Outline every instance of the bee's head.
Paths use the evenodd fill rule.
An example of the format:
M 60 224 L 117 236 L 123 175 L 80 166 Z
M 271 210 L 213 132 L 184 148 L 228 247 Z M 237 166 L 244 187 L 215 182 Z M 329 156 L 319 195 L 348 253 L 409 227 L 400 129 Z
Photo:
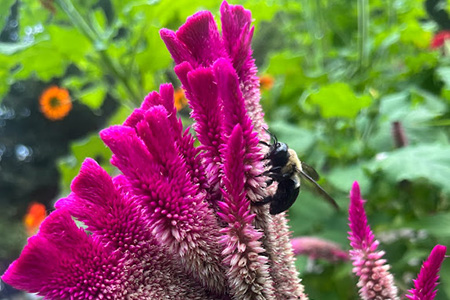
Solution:
M 285 143 L 281 142 L 277 142 L 271 146 L 271 149 L 269 153 L 268 152 L 268 157 L 271 161 L 272 166 L 283 166 L 287 164 L 290 155 L 288 149 L 289 151 L 289 147 Z

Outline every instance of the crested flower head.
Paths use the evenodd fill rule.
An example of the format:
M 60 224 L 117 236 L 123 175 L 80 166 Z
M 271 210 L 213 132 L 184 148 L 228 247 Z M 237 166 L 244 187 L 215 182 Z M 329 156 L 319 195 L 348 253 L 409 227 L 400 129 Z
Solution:
M 122 172 L 112 179 L 93 159 L 87 159 L 71 186 L 72 193 L 55 203 L 56 209 L 43 223 L 37 235 L 31 238 L 19 259 L 11 265 L 2 278 L 7 283 L 52 299 L 284 299 L 306 299 L 295 266 L 285 215 L 270 216 L 267 207 L 253 207 L 252 203 L 260 200 L 267 195 L 263 164 L 264 154 L 258 141 L 268 139 L 259 99 L 259 85 L 250 46 L 253 32 L 250 13 L 239 6 L 230 6 L 225 1 L 221 7 L 222 34 L 218 29 L 211 12 L 200 12 L 189 18 L 178 31 L 162 30 L 161 35 L 176 63 L 175 70 L 181 81 L 195 120 L 193 128 L 201 146 L 195 147 L 195 139 L 188 127 L 185 131 L 177 116 L 173 86 L 162 84 L 158 92 L 151 92 L 122 125 L 113 126 L 102 131 L 99 135 L 114 154 L 110 162 Z M 72 218 L 83 224 L 80 229 Z
M 364 201 L 361 197 L 360 189 L 358 183 L 354 182 L 350 195 L 349 220 L 350 231 L 349 234 L 350 245 L 353 249 L 349 253 L 354 266 L 353 271 L 359 278 L 358 284 L 360 296 L 364 300 L 398 299 L 397 291 L 392 274 L 388 271 L 390 267 L 383 258 L 384 251 L 377 251 L 379 243 L 375 238 L 373 233 L 368 224 L 367 217 L 363 206 Z
M 442 245 L 436 245 L 431 252 L 427 260 L 423 264 L 419 274 L 416 280 L 414 280 L 414 288 L 409 290 L 410 295 L 406 295 L 407 298 L 413 300 L 432 300 L 435 298 L 437 291 L 435 288 L 437 286 L 439 277 L 438 273 L 445 256 L 446 251 L 446 247 Z

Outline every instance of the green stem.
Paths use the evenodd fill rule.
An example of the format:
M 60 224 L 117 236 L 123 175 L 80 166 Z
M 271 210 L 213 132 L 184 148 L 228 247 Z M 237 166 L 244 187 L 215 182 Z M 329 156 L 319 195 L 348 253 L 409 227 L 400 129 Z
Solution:
M 75 7 L 70 0 L 56 0 L 57 3 L 65 13 L 68 17 L 72 23 L 74 25 L 86 36 L 87 36 L 90 41 L 95 44 L 99 41 L 99 38 L 95 32 L 90 27 Z
M 109 55 L 107 51 L 107 46 L 101 35 L 91 28 L 91 26 L 85 20 L 70 0 L 56 0 L 57 3 L 66 14 L 74 26 L 80 30 L 91 42 L 99 53 L 101 61 L 107 70 L 106 71 L 113 74 L 124 87 L 128 94 L 133 106 L 138 106 L 141 101 L 141 96 L 133 88 L 130 79 L 131 77 L 127 76 L 123 70 Z
M 131 83 L 129 79 L 130 77 L 125 76 L 121 70 L 114 62 L 108 54 L 106 50 L 101 50 L 103 51 L 99 51 L 100 57 L 102 61 L 105 65 L 109 72 L 111 72 L 123 85 L 128 93 L 131 100 L 134 106 L 139 106 L 142 100 L 140 96 L 133 90 Z
M 368 61 L 369 59 L 367 43 L 368 41 L 369 14 L 369 5 L 368 0 L 358 0 L 357 4 L 358 16 L 358 41 L 359 63 L 359 69 L 365 69 L 368 65 Z

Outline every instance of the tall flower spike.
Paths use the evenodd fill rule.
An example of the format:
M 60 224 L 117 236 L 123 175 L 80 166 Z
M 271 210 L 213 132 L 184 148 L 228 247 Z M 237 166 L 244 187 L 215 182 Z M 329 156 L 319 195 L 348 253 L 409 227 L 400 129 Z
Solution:
M 438 284 L 439 274 L 439 270 L 441 266 L 445 256 L 446 251 L 446 247 L 442 245 L 436 245 L 431 252 L 427 260 L 423 264 L 419 274 L 416 280 L 414 280 L 414 288 L 409 290 L 410 295 L 405 295 L 408 299 L 415 300 L 432 300 L 435 298 L 437 291 L 435 289 Z
M 349 236 L 350 244 L 353 250 L 350 250 L 350 257 L 354 264 L 353 272 L 359 277 L 358 286 L 360 288 L 359 293 L 363 300 L 388 300 L 399 299 L 397 295 L 397 288 L 394 283 L 394 279 L 391 273 L 388 271 L 390 267 L 383 258 L 384 251 L 376 251 L 379 243 L 375 238 L 369 226 L 363 205 L 365 201 L 361 198 L 360 189 L 358 183 L 354 182 L 350 193 L 349 222 L 350 229 Z
M 236 299 L 271 299 L 273 296 L 273 289 L 266 263 L 268 259 L 260 254 L 264 251 L 259 240 L 262 236 L 262 232 L 256 230 L 252 225 L 255 215 L 250 214 L 249 207 L 250 203 L 246 197 L 245 186 L 245 168 L 244 170 L 245 144 L 241 127 L 238 123 L 235 127 L 230 136 L 225 149 L 225 158 L 224 173 L 225 188 L 223 191 L 224 197 L 224 201 L 219 203 L 222 212 L 217 214 L 229 225 L 222 230 L 223 234 L 221 241 L 225 248 L 222 253 L 225 256 L 224 261 L 230 268 L 227 272 L 231 294 Z

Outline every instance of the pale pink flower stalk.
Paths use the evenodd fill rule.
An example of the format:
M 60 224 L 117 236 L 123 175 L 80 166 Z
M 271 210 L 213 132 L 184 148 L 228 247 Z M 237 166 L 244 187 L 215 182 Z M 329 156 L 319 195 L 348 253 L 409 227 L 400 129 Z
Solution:
M 439 274 L 439 270 L 441 266 L 445 256 L 446 252 L 446 247 L 442 245 L 436 245 L 431 252 L 427 260 L 423 264 L 417 279 L 414 280 L 414 288 L 409 290 L 410 295 L 405 295 L 408 299 L 415 300 L 432 300 L 436 297 L 437 290 L 435 289 L 438 284 Z
M 353 272 L 359 277 L 358 286 L 360 288 L 359 293 L 363 300 L 388 300 L 399 299 L 397 295 L 397 288 L 394 283 L 394 279 L 391 273 L 388 271 L 390 267 L 383 258 L 384 251 L 376 251 L 379 243 L 375 238 L 368 224 L 367 217 L 363 206 L 364 201 L 361 197 L 359 184 L 355 181 L 350 192 L 349 223 L 350 229 L 349 236 L 350 244 L 353 249 L 350 252 L 350 257 L 354 264 Z
M 347 251 L 342 250 L 340 246 L 337 244 L 328 240 L 316 237 L 306 236 L 296 237 L 291 240 L 292 247 L 295 255 L 305 255 L 313 259 L 324 259 L 332 262 L 341 261 L 345 261 L 349 260 L 349 256 Z

